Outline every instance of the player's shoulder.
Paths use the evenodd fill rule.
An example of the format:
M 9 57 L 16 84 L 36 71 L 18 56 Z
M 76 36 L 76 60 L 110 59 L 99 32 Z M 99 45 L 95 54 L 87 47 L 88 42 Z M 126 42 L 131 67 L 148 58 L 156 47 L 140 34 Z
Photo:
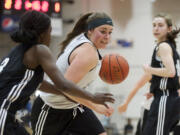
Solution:
M 40 50 L 49 50 L 49 47 L 46 45 L 42 44 L 38 44 L 33 47 Z
M 161 42 L 160 44 L 159 42 L 159 47 L 164 48 L 169 48 L 170 46 L 171 45 L 167 42 Z
M 84 52 L 89 53 L 96 53 L 96 49 L 97 50 L 94 45 L 88 42 L 83 43 L 80 47 L 80 50 L 81 48 Z
M 82 60 L 80 61 L 85 61 L 89 63 L 93 62 L 94 63 L 95 62 L 96 63 L 98 59 L 97 51 L 98 50 L 89 43 L 83 43 L 83 45 L 82 45 L 75 50 L 74 53 L 77 57 L 78 58 Z
M 51 52 L 50 51 L 49 47 L 43 44 L 39 44 L 37 45 L 36 45 L 33 47 L 35 52 L 37 53 L 41 53 L 39 54 L 43 53 L 42 54 L 45 53 Z
M 159 50 L 171 50 L 172 49 L 170 44 L 166 42 L 163 42 L 159 44 Z
M 34 56 L 36 59 L 47 58 L 52 56 L 51 52 L 48 46 L 41 44 L 40 44 L 33 46 L 32 49 Z

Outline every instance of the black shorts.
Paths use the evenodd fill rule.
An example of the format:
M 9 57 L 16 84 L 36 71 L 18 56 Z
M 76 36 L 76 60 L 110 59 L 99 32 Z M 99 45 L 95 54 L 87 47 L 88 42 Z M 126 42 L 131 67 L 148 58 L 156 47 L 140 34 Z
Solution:
M 39 96 L 35 101 L 32 110 L 32 115 L 31 113 L 32 119 L 31 119 L 33 131 L 33 135 L 97 135 L 102 133 L 105 132 L 105 131 L 102 125 L 95 115 L 91 110 L 86 107 L 83 107 L 84 111 L 83 113 L 78 109 L 77 108 L 77 113 L 75 117 L 73 115 L 74 109 L 54 109 L 45 104 Z
M 148 110 L 144 108 L 143 109 L 143 113 L 141 117 L 138 122 L 135 135 L 141 135 L 144 128 L 144 126 L 147 120 L 147 117 L 149 110 Z
M 173 131 L 173 135 L 180 135 L 180 125 L 179 125 L 175 127 Z
M 149 110 L 148 115 L 146 123 L 143 131 L 143 135 L 169 135 L 170 131 L 172 131 L 172 130 L 178 122 L 179 121 L 180 109 L 180 97 L 179 97 L 176 95 L 163 95 L 165 96 L 161 96 L 155 97 L 151 105 L 150 112 Z
M 24 125 L 19 124 L 15 118 L 16 109 L 17 111 L 21 105 L 20 104 L 16 104 L 15 102 L 11 104 L 12 103 L 7 100 L 3 100 L 3 101 L 7 101 L 2 103 L 4 104 L 3 105 L 1 104 L 2 102 L 1 103 L 2 100 L 0 100 L 0 107 L 1 105 L 0 112 L 0 135 L 29 135 L 29 134 L 23 126 Z
M 4 127 L 3 125 L 1 125 L 3 123 L 0 123 L 1 126 L 0 129 L 0 135 L 30 135 L 23 126 L 24 125 L 22 125 L 16 121 L 15 120 L 14 115 L 12 115 L 8 113 L 7 116 Z

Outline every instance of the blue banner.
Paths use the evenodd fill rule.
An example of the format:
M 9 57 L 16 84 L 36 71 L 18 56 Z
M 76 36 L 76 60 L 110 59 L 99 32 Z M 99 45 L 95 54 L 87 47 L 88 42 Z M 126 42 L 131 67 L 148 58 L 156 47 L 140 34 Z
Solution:
M 18 28 L 18 24 L 19 20 L 20 17 L 15 15 L 1 15 L 0 18 L 0 31 L 5 32 L 11 32 Z

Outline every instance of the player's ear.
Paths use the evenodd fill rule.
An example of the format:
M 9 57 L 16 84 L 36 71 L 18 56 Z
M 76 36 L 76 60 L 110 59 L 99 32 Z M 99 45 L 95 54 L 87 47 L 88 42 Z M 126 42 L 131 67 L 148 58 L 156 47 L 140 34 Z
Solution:
M 90 35 L 91 36 L 94 30 L 92 29 L 90 30 L 88 30 L 88 35 Z
M 46 33 L 44 32 L 40 34 L 39 37 L 39 43 L 44 43 L 42 42 L 46 39 L 45 38 Z

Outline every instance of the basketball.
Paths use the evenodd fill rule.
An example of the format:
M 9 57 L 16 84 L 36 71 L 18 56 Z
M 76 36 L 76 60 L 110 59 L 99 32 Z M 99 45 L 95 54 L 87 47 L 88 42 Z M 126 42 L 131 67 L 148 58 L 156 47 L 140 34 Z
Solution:
M 123 56 L 116 54 L 109 54 L 105 55 L 102 59 L 101 67 L 99 73 L 100 78 L 105 82 L 111 84 L 116 84 L 120 83 L 125 80 L 129 72 L 129 65 L 127 61 Z

